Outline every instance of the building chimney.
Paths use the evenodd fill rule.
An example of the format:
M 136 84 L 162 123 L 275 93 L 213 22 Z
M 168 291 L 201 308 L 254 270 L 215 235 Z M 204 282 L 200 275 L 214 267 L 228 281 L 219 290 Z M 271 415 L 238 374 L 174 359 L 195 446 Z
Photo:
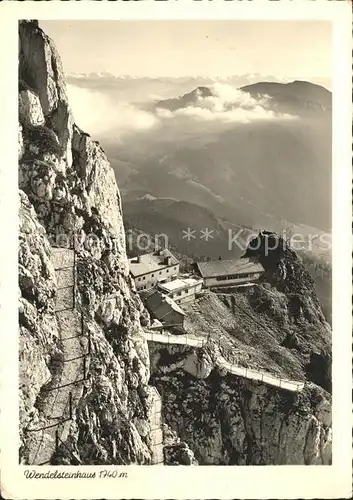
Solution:
M 219 260 L 222 260 L 222 258 L 223 257 L 219 256 Z
M 171 264 L 171 256 L 167 256 L 166 258 L 165 256 L 164 263 L 168 266 L 172 265 Z
M 141 257 L 139 254 L 136 259 L 137 264 L 138 263 L 141 263 Z

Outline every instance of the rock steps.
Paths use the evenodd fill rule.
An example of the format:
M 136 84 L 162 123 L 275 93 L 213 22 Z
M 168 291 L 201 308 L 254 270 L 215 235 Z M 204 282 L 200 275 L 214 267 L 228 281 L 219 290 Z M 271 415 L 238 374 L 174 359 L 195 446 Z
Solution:
M 151 397 L 152 401 L 151 416 L 151 431 L 150 435 L 152 444 L 152 465 L 164 464 L 163 443 L 162 418 L 161 414 L 162 404 L 161 397 L 155 387 L 151 387 Z
M 34 465 L 49 463 L 58 445 L 57 439 L 64 442 L 67 438 L 72 421 L 72 412 L 82 395 L 83 385 L 88 367 L 89 341 L 87 337 L 83 336 L 81 314 L 73 308 L 74 304 L 74 287 L 75 275 L 73 250 L 61 249 L 52 249 L 52 261 L 56 274 L 58 287 L 57 291 L 56 312 L 57 321 L 59 326 L 60 338 L 63 356 L 63 364 L 60 379 L 56 381 L 56 387 L 48 392 L 43 404 L 43 412 L 48 422 L 47 426 L 33 434 L 31 439 L 37 442 L 37 446 L 32 446 L 28 462 Z M 68 308 L 62 310 L 63 306 Z

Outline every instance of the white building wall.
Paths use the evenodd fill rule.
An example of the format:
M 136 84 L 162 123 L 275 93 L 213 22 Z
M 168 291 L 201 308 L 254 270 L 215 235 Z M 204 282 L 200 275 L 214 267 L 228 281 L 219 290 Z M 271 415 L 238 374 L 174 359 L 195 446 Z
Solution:
M 141 276 L 134 278 L 135 284 L 137 290 L 142 290 L 154 287 L 158 282 L 167 282 L 178 277 L 179 273 L 179 264 L 174 265 L 176 266 L 171 266 L 167 268 L 163 268 Z
M 191 287 L 182 289 L 182 290 L 177 291 L 170 294 L 169 295 L 175 302 L 180 303 L 178 304 L 183 303 L 191 301 L 195 299 L 195 294 L 202 290 L 202 282 L 200 282 L 200 283 L 196 285 L 192 285 Z
M 204 278 L 204 283 L 205 287 L 215 287 L 230 286 L 236 284 L 240 284 L 255 281 L 260 278 L 260 273 L 255 273 L 250 276 L 238 278 L 219 280 L 218 281 L 216 277 L 208 278 Z

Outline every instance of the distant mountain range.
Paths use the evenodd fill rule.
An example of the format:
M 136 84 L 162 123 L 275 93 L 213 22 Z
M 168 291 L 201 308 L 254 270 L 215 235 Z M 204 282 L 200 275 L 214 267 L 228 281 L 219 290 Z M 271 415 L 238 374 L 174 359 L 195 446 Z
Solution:
M 332 97 L 330 92 L 323 87 L 306 82 L 297 81 L 287 84 L 262 82 L 240 89 L 276 115 L 286 114 L 295 115 L 296 119 L 269 119 L 227 124 L 215 121 L 192 121 L 184 111 L 204 105 L 209 98 L 217 99 L 213 88 L 201 85 L 188 92 L 174 98 L 155 101 L 154 106 L 171 114 L 170 122 L 166 121 L 163 130 L 119 145 L 109 144 L 106 149 L 116 173 L 123 197 L 125 227 L 137 229 L 152 235 L 164 233 L 168 235 L 169 243 L 176 251 L 191 258 L 240 257 L 241 251 L 235 246 L 228 250 L 228 230 L 235 234 L 241 230 L 240 242 L 251 234 L 251 229 L 266 228 L 279 231 L 293 225 L 295 233 L 314 234 L 319 231 L 331 231 L 331 121 Z M 326 252 L 318 245 L 303 255 L 307 266 L 314 277 L 318 292 L 325 309 L 326 318 L 330 319 L 331 290 L 330 271 L 330 249 Z M 208 227 L 213 237 L 206 241 L 201 232 Z M 194 231 L 195 238 L 186 239 L 184 231 L 189 228 Z M 231 103 L 232 109 L 242 104 Z
M 214 96 L 214 94 L 210 88 L 202 86 L 199 86 L 190 92 L 178 97 L 170 99 L 162 100 L 156 102 L 156 106 L 171 110 L 172 111 L 191 105 L 194 105 L 201 99 Z
M 304 81 L 295 81 L 290 83 L 268 82 L 261 82 L 240 87 L 241 91 L 249 93 L 253 97 L 258 99 L 264 96 L 270 97 L 269 108 L 283 112 L 321 111 L 330 111 L 332 107 L 332 103 L 331 92 L 321 86 Z M 208 87 L 200 86 L 189 92 L 175 98 L 157 101 L 156 106 L 168 109 L 172 111 L 185 107 L 196 105 L 201 100 L 208 97 L 216 97 L 216 94 Z
M 263 95 L 267 95 L 279 106 L 283 109 L 285 106 L 288 111 L 298 112 L 301 109 L 316 111 L 331 111 L 332 107 L 332 93 L 322 86 L 304 81 L 295 81 L 287 84 L 272 82 L 262 82 L 241 87 L 242 91 L 247 92 L 256 97 Z
M 206 76 L 188 75 L 179 77 L 173 76 L 152 76 L 123 74 L 110 72 L 68 72 L 66 75 L 66 79 L 71 81 L 82 79 L 80 80 L 106 79 L 125 80 L 129 81 L 130 80 L 176 82 L 189 82 L 193 81 L 198 82 L 202 82 L 202 84 L 207 85 L 211 82 L 216 81 L 226 81 L 233 85 L 241 86 L 255 83 L 260 81 L 267 82 L 274 82 L 285 83 L 294 80 L 289 76 L 282 78 L 277 78 L 271 75 L 264 75 L 257 73 L 249 73 L 212 77 Z M 315 82 L 325 87 L 330 88 L 330 78 L 323 76 L 315 78 Z
M 287 84 L 263 82 L 240 88 L 255 101 L 255 112 L 272 113 L 267 119 L 250 119 L 246 121 L 227 121 L 228 114 L 224 113 L 225 119 L 214 119 L 211 110 L 204 121 L 202 115 L 195 119 L 185 112 L 195 108 L 198 113 L 209 100 L 217 97 L 213 87 L 200 85 L 191 91 L 171 99 L 155 101 L 154 106 L 171 114 L 163 123 L 163 127 L 118 144 L 106 139 L 104 146 L 114 167 L 124 201 L 126 223 L 139 225 L 139 229 L 151 232 L 167 228 L 175 236 L 189 219 L 191 223 L 199 217 L 214 228 L 204 210 L 216 220 L 227 221 L 227 225 L 258 227 L 279 230 L 288 224 L 300 224 L 326 231 L 331 230 L 331 93 L 323 87 L 307 82 L 295 81 Z M 247 111 L 241 102 L 227 103 L 231 113 L 241 105 Z M 296 119 L 283 119 L 283 114 L 294 115 Z M 181 223 L 180 213 L 188 213 Z M 146 194 L 150 195 L 150 200 L 142 199 Z

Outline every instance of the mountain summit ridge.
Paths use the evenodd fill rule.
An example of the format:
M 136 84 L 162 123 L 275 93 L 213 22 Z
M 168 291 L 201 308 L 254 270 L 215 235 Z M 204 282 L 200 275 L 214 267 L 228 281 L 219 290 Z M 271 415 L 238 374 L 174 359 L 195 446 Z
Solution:
M 282 106 L 296 104 L 304 108 L 304 103 L 311 103 L 315 109 L 320 108 L 324 110 L 331 109 L 331 100 L 332 102 L 331 92 L 324 87 L 304 80 L 295 80 L 287 83 L 261 81 L 243 86 L 237 88 L 238 90 L 248 93 L 254 97 L 266 96 L 275 100 L 279 99 Z M 210 97 L 217 97 L 217 91 L 210 86 L 198 86 L 189 92 L 173 98 L 157 101 L 156 106 L 168 109 L 172 111 L 192 105 L 196 105 L 199 100 Z M 286 98 L 287 102 L 283 100 Z

